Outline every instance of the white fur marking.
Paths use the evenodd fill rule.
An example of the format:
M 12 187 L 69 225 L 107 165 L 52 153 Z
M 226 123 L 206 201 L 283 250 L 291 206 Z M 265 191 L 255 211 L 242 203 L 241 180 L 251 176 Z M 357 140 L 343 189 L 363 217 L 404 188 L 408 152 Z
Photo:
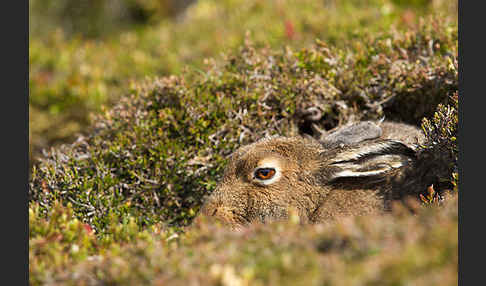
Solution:
M 366 146 L 361 149 L 359 153 L 357 150 L 352 150 L 338 154 L 334 160 L 333 159 L 334 162 L 347 161 L 356 160 L 367 154 L 368 154 L 380 151 L 390 146 L 389 143 L 380 143 L 369 146 Z
M 377 175 L 383 173 L 383 170 L 376 171 L 358 172 L 350 170 L 345 170 L 338 172 L 333 176 L 334 178 L 341 177 L 359 177 Z

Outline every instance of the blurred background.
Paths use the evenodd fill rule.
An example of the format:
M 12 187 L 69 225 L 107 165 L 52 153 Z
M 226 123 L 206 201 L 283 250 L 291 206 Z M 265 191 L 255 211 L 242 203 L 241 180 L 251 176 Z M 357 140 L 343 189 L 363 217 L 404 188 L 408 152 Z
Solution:
M 141 79 L 180 73 L 185 69 L 193 69 L 204 72 L 205 60 L 211 58 L 215 60 L 222 58 L 222 54 L 237 50 L 247 35 L 255 45 L 281 49 L 287 46 L 297 49 L 311 44 L 317 39 L 344 49 L 355 39 L 370 33 L 377 33 L 391 29 L 404 29 L 417 24 L 420 16 L 431 14 L 447 17 L 457 17 L 457 1 L 443 0 L 292 0 L 224 0 L 218 1 L 198 0 L 29 0 L 29 140 L 31 164 L 35 162 L 42 149 L 73 141 L 78 134 L 89 134 L 91 114 L 101 112 L 113 105 L 129 91 L 130 86 Z

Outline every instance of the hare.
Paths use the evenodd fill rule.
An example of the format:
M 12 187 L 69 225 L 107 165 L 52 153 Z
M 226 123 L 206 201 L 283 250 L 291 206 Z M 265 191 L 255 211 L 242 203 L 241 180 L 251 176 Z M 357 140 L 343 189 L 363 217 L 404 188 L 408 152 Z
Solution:
M 400 123 L 384 122 L 377 124 L 370 121 L 366 121 L 346 126 L 328 135 L 321 141 L 308 137 L 282 137 L 278 136 L 262 139 L 254 143 L 241 147 L 232 154 L 219 184 L 203 205 L 201 211 L 203 216 L 213 217 L 233 227 L 243 226 L 253 222 L 265 222 L 288 219 L 290 209 L 296 210 L 302 223 L 316 223 L 342 216 L 353 215 L 362 215 L 374 212 L 383 212 L 390 209 L 390 201 L 402 198 L 411 192 L 423 190 L 426 186 L 428 177 L 423 174 L 434 168 L 433 160 L 419 162 L 415 148 L 426 139 L 419 128 Z

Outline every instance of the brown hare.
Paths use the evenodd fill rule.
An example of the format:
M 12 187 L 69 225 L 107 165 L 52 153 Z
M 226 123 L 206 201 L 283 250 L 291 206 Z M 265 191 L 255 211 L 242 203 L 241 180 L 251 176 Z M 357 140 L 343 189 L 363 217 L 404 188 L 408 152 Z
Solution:
M 387 122 L 375 123 L 368 121 L 345 126 L 330 134 L 320 141 L 312 138 L 296 137 L 270 137 L 242 147 L 232 154 L 221 181 L 202 207 L 201 211 L 202 215 L 216 218 L 226 224 L 236 227 L 255 222 L 264 222 L 287 219 L 291 208 L 297 211 L 301 222 L 314 223 L 345 215 L 359 215 L 389 210 L 391 200 L 400 199 L 411 192 L 424 190 L 427 183 L 420 181 L 428 179 L 423 174 L 435 166 L 430 159 L 425 164 L 418 162 L 415 147 L 424 141 L 424 136 L 418 128 L 404 124 Z M 421 170 L 416 170 L 419 165 Z

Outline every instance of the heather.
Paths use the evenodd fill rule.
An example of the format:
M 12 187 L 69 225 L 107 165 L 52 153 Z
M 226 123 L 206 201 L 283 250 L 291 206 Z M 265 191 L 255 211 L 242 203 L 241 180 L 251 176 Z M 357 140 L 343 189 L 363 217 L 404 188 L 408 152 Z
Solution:
M 40 30 L 30 35 L 30 139 L 34 157 L 29 182 L 29 277 L 32 285 L 176 284 L 215 285 L 404 285 L 457 284 L 458 108 L 458 34 L 456 6 L 442 1 L 363 1 L 350 1 L 346 3 L 299 1 L 302 9 L 291 9 L 293 1 L 198 1 L 185 9 L 185 17 L 153 16 L 163 11 L 152 5 L 145 20 L 134 19 L 137 28 L 115 27 L 108 32 L 76 32 L 59 29 L 43 38 Z M 193 223 L 205 196 L 211 193 L 221 176 L 229 155 L 237 148 L 267 135 L 307 135 L 319 137 L 319 130 L 329 130 L 350 121 L 383 119 L 415 124 L 424 130 L 427 140 L 420 150 L 442 160 L 450 175 L 440 179 L 416 198 L 413 210 L 400 208 L 387 215 L 356 217 L 317 225 L 300 225 L 297 219 L 265 225 L 255 225 L 241 232 L 233 232 L 213 222 L 203 221 Z

